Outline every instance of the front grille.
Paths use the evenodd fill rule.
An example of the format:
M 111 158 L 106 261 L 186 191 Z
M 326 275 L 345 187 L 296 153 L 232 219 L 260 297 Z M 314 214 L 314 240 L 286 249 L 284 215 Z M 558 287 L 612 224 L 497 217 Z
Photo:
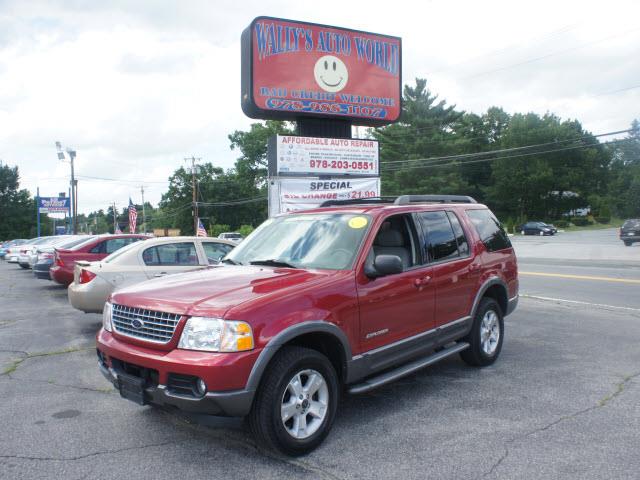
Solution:
M 112 304 L 112 323 L 118 333 L 128 336 L 141 339 L 152 342 L 165 344 L 170 341 L 181 316 L 165 312 L 160 312 L 115 304 Z

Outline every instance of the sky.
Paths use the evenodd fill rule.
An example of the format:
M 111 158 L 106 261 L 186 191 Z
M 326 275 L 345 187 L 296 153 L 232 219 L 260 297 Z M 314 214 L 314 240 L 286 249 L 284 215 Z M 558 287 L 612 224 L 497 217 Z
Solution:
M 260 14 L 403 37 L 402 82 L 412 84 L 415 78 L 427 78 L 429 90 L 461 110 L 480 114 L 493 105 L 515 112 L 555 113 L 564 119 L 577 119 L 594 134 L 626 129 L 640 114 L 640 4 L 637 0 L 583 1 L 539 0 L 535 2 L 484 0 L 361 1 L 327 0 L 322 2 L 185 0 L 58 1 L 0 0 L 0 162 L 20 168 L 22 187 L 49 197 L 69 189 L 70 164 L 57 159 L 55 141 L 76 151 L 75 172 L 79 179 L 79 211 L 84 214 L 115 203 L 122 209 L 130 199 L 141 204 L 140 186 L 145 186 L 145 200 L 156 204 L 168 186 L 168 177 L 192 155 L 224 168 L 232 168 L 239 153 L 230 149 L 228 135 L 236 130 L 247 130 L 253 121 L 243 115 L 240 105 L 240 33 Z

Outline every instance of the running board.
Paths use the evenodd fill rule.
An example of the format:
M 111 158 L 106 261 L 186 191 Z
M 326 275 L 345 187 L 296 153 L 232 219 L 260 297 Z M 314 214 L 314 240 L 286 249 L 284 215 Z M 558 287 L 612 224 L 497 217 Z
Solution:
M 429 356 L 402 365 L 395 369 L 373 377 L 371 377 L 360 383 L 353 385 L 348 388 L 348 393 L 353 394 L 358 394 L 370 391 L 381 386 L 413 373 L 421 369 L 431 365 L 445 358 L 460 352 L 469 347 L 469 343 L 461 342 L 450 347 L 439 351 Z

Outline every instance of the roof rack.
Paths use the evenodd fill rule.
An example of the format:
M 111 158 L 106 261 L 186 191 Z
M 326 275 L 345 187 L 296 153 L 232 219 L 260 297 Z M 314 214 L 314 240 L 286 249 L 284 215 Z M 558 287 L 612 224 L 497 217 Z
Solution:
M 375 204 L 392 204 L 396 201 L 396 197 L 367 197 L 369 198 L 364 198 L 341 200 L 328 200 L 323 202 L 320 206 L 320 208 L 334 206 L 346 205 Z
M 457 195 L 403 195 L 396 197 L 391 197 L 387 196 L 340 200 L 327 200 L 320 205 L 320 208 L 333 206 L 350 205 L 384 204 L 405 205 L 415 203 L 477 203 L 475 199 L 469 196 Z
M 396 198 L 394 202 L 395 205 L 404 205 L 414 203 L 477 203 L 476 200 L 469 196 L 459 195 L 403 195 Z

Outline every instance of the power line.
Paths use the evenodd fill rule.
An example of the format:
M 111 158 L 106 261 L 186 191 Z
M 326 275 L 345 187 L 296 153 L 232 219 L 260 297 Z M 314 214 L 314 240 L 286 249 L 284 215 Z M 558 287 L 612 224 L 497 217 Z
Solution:
M 420 165 L 396 166 L 389 169 L 385 169 L 386 172 L 399 171 L 416 168 L 456 167 L 463 165 L 487 162 L 497 160 L 517 158 L 538 155 L 542 155 L 556 152 L 588 148 L 596 148 L 600 146 L 629 141 L 633 139 L 627 138 L 626 139 L 612 140 L 607 142 L 589 145 L 583 145 L 568 147 L 557 149 L 539 151 L 514 155 L 500 156 L 492 158 L 480 159 L 473 159 L 458 163 L 447 163 Z
M 593 135 L 587 135 L 570 139 L 539 144 L 533 144 L 524 146 L 478 152 L 463 154 L 434 157 L 430 157 L 419 159 L 411 159 L 388 161 L 381 164 L 381 168 L 387 165 L 412 162 L 427 162 L 431 163 L 435 161 L 461 159 L 485 156 L 493 154 L 511 152 L 531 148 L 553 145 L 586 139 L 596 138 L 632 132 L 632 129 L 624 129 L 626 130 L 621 130 Z

